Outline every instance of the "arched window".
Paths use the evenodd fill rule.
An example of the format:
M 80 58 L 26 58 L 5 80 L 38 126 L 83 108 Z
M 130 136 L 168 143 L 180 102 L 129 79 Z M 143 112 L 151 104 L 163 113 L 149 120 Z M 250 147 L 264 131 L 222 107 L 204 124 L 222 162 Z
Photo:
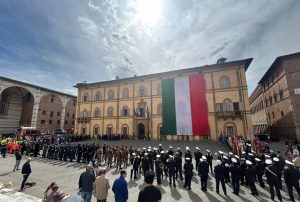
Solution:
M 226 98 L 223 102 L 223 111 L 233 111 L 233 104 L 231 100 L 227 98 L 227 100 Z
M 108 100 L 113 100 L 114 98 L 114 91 L 113 90 L 109 90 L 108 93 Z
M 99 128 L 99 125 L 95 125 L 94 128 L 94 135 L 99 135 L 99 130 L 100 132 Z
M 221 76 L 220 79 L 220 88 L 229 88 L 230 86 L 230 81 L 229 77 L 224 75 L 225 76 Z
M 122 116 L 129 116 L 129 110 L 127 106 L 124 106 L 122 109 L 122 113 L 121 111 Z
M 139 96 L 142 97 L 146 96 L 146 91 L 144 86 L 140 86 L 142 87 L 139 87 Z
M 84 102 L 88 102 L 89 100 L 89 94 L 87 93 L 85 93 L 82 98 L 83 103 Z
M 157 114 L 162 114 L 162 104 L 161 103 L 157 105 Z
M 87 118 L 88 116 L 88 112 L 85 108 L 85 110 L 83 110 L 82 116 L 84 117 L 82 118 Z
M 129 131 L 129 128 L 127 124 L 123 124 L 125 125 L 122 125 L 122 135 L 128 135 Z
M 99 117 L 101 116 L 101 112 L 99 108 L 96 108 L 94 113 L 94 117 L 98 118 Z
M 101 92 L 97 91 L 95 95 L 95 101 L 99 101 L 103 99 L 102 98 Z
M 129 89 L 128 88 L 124 88 L 123 91 L 123 98 L 129 98 Z
M 161 95 L 161 84 L 158 84 L 157 87 L 157 95 Z
M 107 115 L 108 117 L 112 117 L 113 115 L 113 108 L 111 107 L 110 106 L 107 110 Z

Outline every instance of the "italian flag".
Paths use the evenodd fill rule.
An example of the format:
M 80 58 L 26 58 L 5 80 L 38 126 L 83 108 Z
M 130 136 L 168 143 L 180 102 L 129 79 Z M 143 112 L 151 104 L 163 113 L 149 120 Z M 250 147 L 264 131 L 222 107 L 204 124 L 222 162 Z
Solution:
M 161 135 L 193 135 L 197 136 L 204 135 L 209 135 L 208 113 L 205 92 L 205 82 L 203 73 L 201 73 L 183 77 L 172 79 L 168 79 L 162 80 L 162 128 Z

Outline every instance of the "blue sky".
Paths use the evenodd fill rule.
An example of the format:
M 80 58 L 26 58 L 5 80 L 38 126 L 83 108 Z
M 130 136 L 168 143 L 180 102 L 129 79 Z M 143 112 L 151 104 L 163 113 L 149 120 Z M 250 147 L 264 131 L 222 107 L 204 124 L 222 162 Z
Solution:
M 140 75 L 216 63 L 217 59 L 225 56 L 229 61 L 252 57 L 254 60 L 247 73 L 247 78 L 250 94 L 266 70 L 278 56 L 300 51 L 300 0 L 249 0 L 245 1 L 233 0 L 216 1 L 206 0 L 136 0 L 132 1 L 118 0 L 94 0 L 90 1 L 56 0 L 41 1 L 37 0 L 8 0 L 0 2 L 0 75 L 72 94 L 78 93 L 73 85 L 86 79 L 87 83 L 113 79 L 117 75 L 122 78 Z

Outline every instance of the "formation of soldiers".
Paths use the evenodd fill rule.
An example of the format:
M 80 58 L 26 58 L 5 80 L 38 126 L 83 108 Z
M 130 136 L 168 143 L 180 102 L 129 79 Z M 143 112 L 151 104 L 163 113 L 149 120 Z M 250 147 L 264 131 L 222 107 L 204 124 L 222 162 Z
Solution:
M 275 196 L 275 190 L 279 201 L 282 201 L 281 193 L 283 181 L 282 176 L 286 185 L 290 199 L 295 202 L 293 194 L 293 187 L 297 192 L 300 199 L 300 191 L 299 184 L 300 174 L 299 169 L 295 167 L 293 162 L 282 157 L 279 152 L 274 153 L 267 144 L 263 148 L 264 153 L 257 153 L 251 149 L 251 144 L 246 142 L 241 155 L 235 155 L 231 152 L 227 153 L 220 151 L 214 154 L 217 163 L 213 167 L 213 156 L 209 149 L 202 153 L 200 148 L 196 147 L 193 153 L 188 146 L 183 152 L 180 148 L 173 149 L 171 145 L 165 150 L 160 143 L 157 148 L 147 147 L 142 148 L 122 145 L 122 146 L 103 145 L 97 144 L 76 143 L 49 144 L 46 142 L 42 145 L 38 142 L 21 145 L 21 153 L 32 154 L 34 157 L 39 155 L 43 158 L 81 163 L 90 164 L 96 168 L 100 166 L 114 167 L 120 169 L 130 166 L 130 179 L 136 179 L 142 175 L 143 177 L 150 170 L 156 173 L 157 184 L 161 184 L 164 178 L 169 181 L 169 185 L 175 187 L 178 180 L 184 180 L 184 188 L 191 190 L 191 183 L 195 170 L 200 178 L 201 190 L 207 192 L 207 184 L 209 172 L 215 177 L 216 185 L 216 191 L 219 195 L 219 189 L 220 183 L 225 195 L 227 195 L 226 184 L 232 183 L 233 194 L 239 195 L 240 185 L 248 186 L 253 196 L 258 196 L 257 185 L 265 189 L 265 183 L 268 183 L 270 190 L 270 198 L 274 200 Z

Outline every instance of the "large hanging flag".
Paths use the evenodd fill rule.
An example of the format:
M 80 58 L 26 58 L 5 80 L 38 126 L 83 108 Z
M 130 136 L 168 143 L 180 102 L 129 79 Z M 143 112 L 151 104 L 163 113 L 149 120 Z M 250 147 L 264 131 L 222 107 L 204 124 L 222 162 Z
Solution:
M 164 135 L 205 135 L 209 135 L 208 113 L 205 92 L 205 82 L 203 73 L 172 79 L 168 79 L 162 80 L 162 129 L 161 134 Z

